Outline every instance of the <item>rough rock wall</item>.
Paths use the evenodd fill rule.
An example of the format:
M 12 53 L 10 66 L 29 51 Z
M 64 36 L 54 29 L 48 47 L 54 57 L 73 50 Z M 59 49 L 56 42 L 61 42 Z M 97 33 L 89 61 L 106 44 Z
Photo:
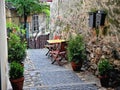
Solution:
M 62 38 L 66 39 L 70 39 L 68 38 L 77 34 L 83 34 L 83 35 L 85 39 L 87 52 L 88 52 L 88 60 L 90 60 L 91 64 L 91 68 L 96 71 L 98 62 L 102 57 L 108 58 L 113 64 L 120 67 L 120 27 L 120 5 L 120 0 L 53 0 L 53 2 L 51 4 L 51 27 L 50 27 L 52 32 L 56 32 L 61 33 Z M 105 25 L 98 28 L 99 29 L 94 28 L 90 28 L 88 24 L 89 22 L 89 12 L 90 12 L 97 10 L 103 10 L 108 13 L 106 18 Z
M 120 8 L 119 5 L 120 1 L 118 0 L 53 0 L 53 2 L 51 4 L 51 30 L 56 30 L 56 27 L 59 27 L 60 32 L 61 31 L 69 24 L 70 28 L 71 29 L 84 33 L 86 31 L 87 31 L 86 33 L 90 32 L 86 30 L 90 30 L 90 28 L 88 26 L 88 12 L 90 12 L 94 9 L 99 10 L 106 10 L 104 11 L 108 12 L 108 19 L 109 19 L 108 21 L 110 25 L 110 28 L 114 34 L 119 34 L 115 32 L 120 31 L 119 29 L 120 27 L 119 21 L 120 23 L 119 16 L 120 13 L 119 8 Z
M 52 29 L 54 33 L 54 31 L 60 32 L 64 34 L 68 33 L 69 35 L 69 33 L 67 32 L 77 33 L 75 32 L 80 31 L 78 30 L 83 28 L 81 28 L 82 26 L 81 22 L 80 24 L 82 18 L 81 13 L 82 13 L 81 10 L 82 7 L 81 4 L 82 3 L 81 0 L 54 0 L 51 6 L 51 31 Z M 63 38 L 67 38 L 67 35 L 66 37 Z M 61 35 L 64 36 L 66 35 Z M 68 34 L 68 38 L 69 36 Z

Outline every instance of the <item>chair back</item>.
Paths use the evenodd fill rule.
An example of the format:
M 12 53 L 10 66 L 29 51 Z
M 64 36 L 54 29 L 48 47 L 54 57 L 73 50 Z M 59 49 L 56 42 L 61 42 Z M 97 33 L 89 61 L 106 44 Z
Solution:
M 67 43 L 68 42 L 62 42 L 60 45 L 60 53 L 62 51 L 66 51 Z

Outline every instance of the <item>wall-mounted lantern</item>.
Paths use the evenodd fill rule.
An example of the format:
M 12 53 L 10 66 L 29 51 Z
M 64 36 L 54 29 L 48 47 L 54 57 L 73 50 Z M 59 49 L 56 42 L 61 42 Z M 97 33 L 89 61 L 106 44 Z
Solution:
M 99 10 L 101 11 L 89 12 L 89 27 L 95 28 L 96 27 L 100 26 L 104 26 L 105 20 L 107 13 L 106 15 L 105 11 Z
M 96 27 L 96 12 L 89 12 L 89 26 L 93 28 Z
M 104 26 L 105 20 L 107 13 L 106 15 L 105 11 L 97 11 L 96 16 L 96 27 L 99 26 Z

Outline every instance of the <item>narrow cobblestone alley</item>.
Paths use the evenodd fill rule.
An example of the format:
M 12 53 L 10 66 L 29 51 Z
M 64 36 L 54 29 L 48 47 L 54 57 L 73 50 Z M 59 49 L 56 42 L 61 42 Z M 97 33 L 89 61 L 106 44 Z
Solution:
M 51 62 L 50 58 L 47 58 L 49 57 L 45 55 L 47 51 L 47 49 L 30 49 L 27 51 L 28 55 L 27 58 L 25 62 L 25 75 L 24 90 L 97 90 L 97 87 L 96 86 L 91 84 L 92 83 L 86 83 L 81 80 L 71 69 L 68 69 L 58 65 L 51 64 Z

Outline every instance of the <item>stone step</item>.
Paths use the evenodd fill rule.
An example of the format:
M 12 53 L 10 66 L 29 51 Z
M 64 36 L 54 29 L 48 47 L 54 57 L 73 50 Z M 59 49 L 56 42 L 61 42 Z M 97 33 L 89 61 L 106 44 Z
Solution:
M 68 84 L 59 84 L 51 85 L 47 85 L 36 87 L 24 87 L 24 90 L 98 90 L 96 86 L 94 84 L 96 83 L 70 83 Z

